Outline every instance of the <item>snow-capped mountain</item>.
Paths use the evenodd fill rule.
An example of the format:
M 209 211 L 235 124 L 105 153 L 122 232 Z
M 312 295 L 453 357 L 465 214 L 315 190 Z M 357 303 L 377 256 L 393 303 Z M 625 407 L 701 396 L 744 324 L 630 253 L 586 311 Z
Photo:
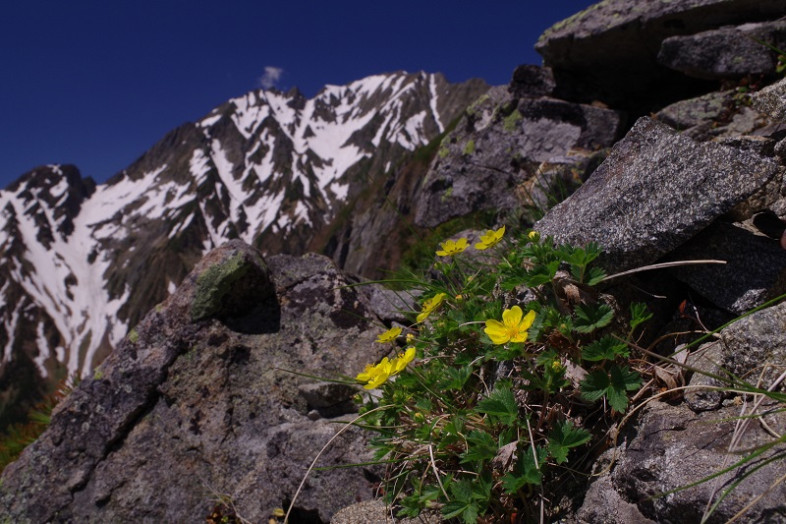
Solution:
M 134 163 L 102 185 L 81 177 L 74 166 L 45 166 L 29 172 L 0 193 L 0 348 L 0 422 L 14 415 L 12 406 L 22 405 L 39 396 L 47 382 L 71 375 L 87 375 L 149 309 L 166 297 L 205 252 L 232 238 L 240 238 L 267 253 L 286 252 L 296 254 L 321 248 L 332 220 L 361 192 L 413 150 L 439 135 L 487 86 L 480 80 L 451 85 L 439 74 L 399 73 L 372 76 L 344 86 L 327 86 L 311 100 L 296 91 L 257 90 L 226 102 L 198 121 L 174 129 Z

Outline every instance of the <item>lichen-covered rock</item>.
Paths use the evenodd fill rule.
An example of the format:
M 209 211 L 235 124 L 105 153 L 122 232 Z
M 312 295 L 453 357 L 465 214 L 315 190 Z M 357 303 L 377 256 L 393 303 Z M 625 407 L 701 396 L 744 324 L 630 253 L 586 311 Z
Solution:
M 676 36 L 664 39 L 658 57 L 659 63 L 688 75 L 708 79 L 737 78 L 747 75 L 774 75 L 777 62 L 777 54 L 772 48 L 782 48 L 786 42 L 786 21 L 776 21 L 715 29 L 687 36 Z
M 575 167 L 581 177 L 593 151 L 611 146 L 621 132 L 622 118 L 619 113 L 605 108 L 570 103 L 546 97 L 531 97 L 513 98 L 502 88 L 495 88 L 469 108 L 455 130 L 445 138 L 416 199 L 415 224 L 424 227 L 432 227 L 454 218 L 483 210 L 506 211 L 532 204 L 525 182 L 532 179 L 547 166 L 564 165 L 567 171 Z
M 689 388 L 685 391 L 684 396 L 686 403 L 695 412 L 716 410 L 720 408 L 725 394 L 717 388 L 723 385 L 717 377 L 724 377 L 721 364 L 722 360 L 721 348 L 715 343 L 705 343 L 696 351 L 690 353 L 686 360 L 686 365 L 694 370 L 689 382 Z
M 315 382 L 287 371 L 328 377 L 351 376 L 385 350 L 373 339 L 385 327 L 375 321 L 364 299 L 327 258 L 315 255 L 271 257 L 267 268 L 257 252 L 240 242 L 233 242 L 208 254 L 170 298 L 148 315 L 108 358 L 92 378 L 87 379 L 57 407 L 48 430 L 4 471 L 0 491 L 0 518 L 14 522 L 203 522 L 220 501 L 230 501 L 238 515 L 253 522 L 266 522 L 275 508 L 287 505 L 317 453 L 354 414 L 347 414 L 351 390 L 345 387 L 308 386 Z M 299 496 L 291 522 L 327 521 L 337 509 L 370 496 L 374 470 L 343 468 L 312 472 Z M 366 435 L 350 427 L 327 448 L 318 465 L 346 465 L 367 460 Z M 206 291 L 211 297 L 208 315 L 193 315 L 195 300 Z M 207 274 L 215 285 L 203 285 Z
M 755 234 L 744 228 L 730 223 L 716 222 L 668 257 L 675 260 L 707 259 L 722 260 L 726 264 L 714 264 L 682 266 L 671 269 L 673 274 L 715 305 L 735 314 L 741 314 L 786 292 L 786 251 L 782 249 L 778 240 Z
M 786 358 L 786 303 L 780 303 L 747 316 L 735 322 L 720 332 L 723 359 L 722 364 L 724 369 L 754 385 L 759 384 L 766 389 L 781 375 Z M 786 390 L 786 382 L 781 382 L 776 388 L 781 391 Z
M 385 504 L 380 499 L 360 502 L 343 509 L 335 514 L 330 524 L 441 524 L 445 522 L 440 513 L 436 511 L 425 511 L 415 518 L 393 518 L 394 510 Z
M 611 153 L 579 190 L 553 209 L 534 226 L 543 234 L 554 236 L 557 242 L 579 245 L 597 241 L 605 250 L 601 263 L 610 271 L 618 271 L 651 263 L 691 238 L 718 217 L 755 192 L 778 173 L 776 162 L 751 153 L 711 143 L 698 143 L 649 118 L 641 118 L 625 138 L 616 144 Z
M 752 103 L 762 112 L 769 115 L 772 120 L 780 122 L 786 122 L 786 78 L 776 83 L 766 87 L 752 96 Z
M 781 0 L 697 0 L 632 2 L 628 0 L 604 0 L 544 31 L 535 47 L 544 58 L 544 64 L 552 68 L 557 84 L 556 95 L 569 100 L 582 101 L 601 100 L 617 108 L 632 110 L 636 114 L 643 114 L 648 110 L 712 89 L 710 84 L 684 76 L 657 63 L 657 56 L 662 42 L 670 36 L 689 35 L 727 25 L 770 20 L 786 14 L 786 6 Z M 642 102 L 650 106 L 642 108 Z
M 656 118 L 679 131 L 684 131 L 703 124 L 715 124 L 720 120 L 733 102 L 734 91 L 729 90 L 725 91 L 716 91 L 698 97 L 678 101 L 662 109 L 656 114 Z
M 729 445 L 734 435 L 740 408 L 733 405 L 717 411 L 695 413 L 684 405 L 673 406 L 659 402 L 651 402 L 642 412 L 635 427 L 623 433 L 627 441 L 611 452 L 615 459 L 610 472 L 603 475 L 593 483 L 578 514 L 581 522 L 593 523 L 624 524 L 648 520 L 630 520 L 631 515 L 639 514 L 652 521 L 660 523 L 700 522 L 705 509 L 729 491 L 707 522 L 712 523 L 726 522 L 750 503 L 753 503 L 740 522 L 782 522 L 786 520 L 786 484 L 776 482 L 783 474 L 782 459 L 766 464 L 766 460 L 782 452 L 782 446 L 770 449 L 758 457 L 753 463 L 733 468 L 713 479 L 708 478 L 743 458 L 739 452 L 772 442 L 773 438 L 754 419 L 742 434 L 735 452 L 729 454 Z M 786 430 L 786 415 L 779 413 L 766 418 L 772 430 L 782 433 Z M 599 501 L 607 505 L 602 509 L 597 507 Z M 708 481 L 687 487 L 703 479 Z M 766 496 L 756 499 L 763 492 Z
M 265 263 L 259 255 L 252 251 L 244 249 L 241 241 L 231 241 L 224 246 L 224 250 L 237 246 L 235 254 L 214 265 L 208 257 L 202 262 L 207 266 L 205 270 L 199 273 L 195 283 L 195 293 L 191 309 L 192 320 L 196 321 L 211 317 L 225 320 L 245 316 L 259 304 L 275 299 L 275 290 Z M 215 252 L 214 256 L 224 256 L 224 252 Z

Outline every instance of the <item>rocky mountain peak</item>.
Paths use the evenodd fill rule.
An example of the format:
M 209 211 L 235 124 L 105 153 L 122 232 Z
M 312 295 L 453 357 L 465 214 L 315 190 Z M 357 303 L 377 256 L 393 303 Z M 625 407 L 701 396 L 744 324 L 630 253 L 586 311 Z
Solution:
M 227 101 L 197 121 L 173 129 L 130 165 L 101 185 L 82 179 L 74 166 L 45 166 L 29 172 L 0 194 L 0 209 L 4 218 L 0 245 L 3 303 L 0 314 L 4 329 L 3 361 L 0 367 L 0 389 L 14 389 L 20 366 L 24 367 L 24 382 L 45 382 L 66 374 L 87 375 L 154 305 L 166 299 L 205 253 L 231 239 L 240 239 L 268 254 L 306 252 L 316 238 L 325 238 L 333 220 L 350 201 L 411 151 L 432 139 L 487 87 L 481 80 L 451 85 L 442 75 L 398 72 L 371 76 L 343 86 L 327 86 L 310 99 L 298 91 L 255 90 Z

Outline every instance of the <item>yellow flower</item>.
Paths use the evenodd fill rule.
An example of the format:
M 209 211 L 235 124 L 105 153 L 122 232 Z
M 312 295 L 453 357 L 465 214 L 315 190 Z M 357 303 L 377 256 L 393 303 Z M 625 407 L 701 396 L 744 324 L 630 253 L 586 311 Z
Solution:
M 402 331 L 402 327 L 394 327 L 379 335 L 378 336 L 376 342 L 380 343 L 384 343 L 393 342 L 400 335 Z
M 421 313 L 418 314 L 416 318 L 417 323 L 423 322 L 442 302 L 447 295 L 444 293 L 439 293 L 431 298 L 425 301 L 423 304 Z
M 504 344 L 508 342 L 526 342 L 528 334 L 527 331 L 534 321 L 536 315 L 535 311 L 529 311 L 525 317 L 523 312 L 519 306 L 515 306 L 502 312 L 502 323 L 494 319 L 490 319 L 486 321 L 486 325 L 485 332 L 494 344 Z
M 475 244 L 475 249 L 480 250 L 485 250 L 490 248 L 498 244 L 501 240 L 504 235 L 505 231 L 505 226 L 503 226 L 497 230 L 487 230 L 485 235 L 481 235 L 481 241 Z
M 367 365 L 363 372 L 359 373 L 356 377 L 356 380 L 360 382 L 368 382 L 364 387 L 366 389 L 375 389 L 385 382 L 390 376 L 393 370 L 393 363 L 385 356 L 377 365 Z
M 451 256 L 461 253 L 469 247 L 467 238 L 462 237 L 455 241 L 451 240 L 447 240 L 439 245 L 443 248 L 441 250 L 435 251 L 437 255 L 442 257 Z
M 408 344 L 412 343 L 415 339 L 415 335 L 412 333 L 407 333 L 405 339 Z
M 399 354 L 397 358 L 393 360 L 393 370 L 392 374 L 397 374 L 403 370 L 414 359 L 416 352 L 416 347 L 409 347 L 403 354 Z
M 539 240 L 540 236 L 540 235 L 537 231 L 533 230 L 528 233 L 528 239 L 533 242 L 537 242 Z
M 561 371 L 563 367 L 561 361 L 557 359 L 555 359 L 552 363 L 552 368 L 555 372 L 559 372 Z
M 355 377 L 358 382 L 366 382 L 363 389 L 373 389 L 377 388 L 387 381 L 390 377 L 399 373 L 414 359 L 416 352 L 415 347 L 410 347 L 402 354 L 390 361 L 386 356 L 376 365 L 367 364 L 364 370 Z

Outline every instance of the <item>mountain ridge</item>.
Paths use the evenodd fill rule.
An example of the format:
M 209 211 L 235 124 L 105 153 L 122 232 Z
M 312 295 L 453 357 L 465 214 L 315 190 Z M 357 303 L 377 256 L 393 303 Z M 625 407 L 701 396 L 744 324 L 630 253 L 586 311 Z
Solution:
M 431 140 L 488 86 L 480 80 L 451 85 L 441 74 L 396 72 L 368 77 L 343 86 L 327 86 L 310 100 L 298 91 L 255 90 L 225 102 L 196 121 L 177 126 L 129 166 L 101 185 L 81 176 L 76 166 L 44 165 L 29 172 L 0 192 L 0 205 L 5 221 L 0 240 L 0 290 L 5 301 L 0 308 L 0 342 L 4 350 L 0 376 L 0 400 L 4 407 L 33 401 L 46 387 L 25 392 L 17 377 L 38 375 L 38 383 L 71 375 L 86 376 L 151 307 L 168 297 L 203 254 L 230 239 L 240 239 L 267 253 L 305 253 L 351 198 L 413 150 Z

